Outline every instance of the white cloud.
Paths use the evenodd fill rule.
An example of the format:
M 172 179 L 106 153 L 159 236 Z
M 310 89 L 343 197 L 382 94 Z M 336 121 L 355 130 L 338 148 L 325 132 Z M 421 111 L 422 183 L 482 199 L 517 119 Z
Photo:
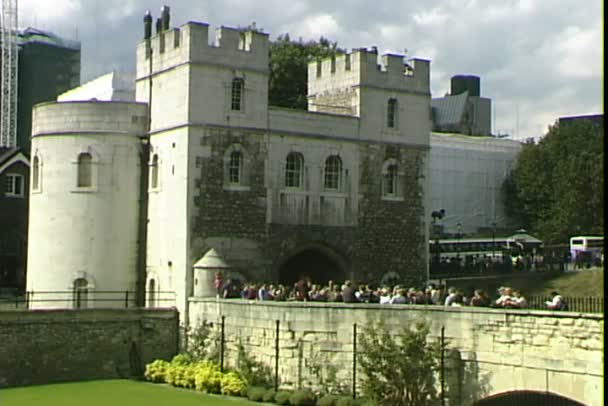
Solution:
M 322 36 L 330 39 L 335 36 L 339 29 L 338 23 L 332 15 L 326 14 L 319 14 L 317 15 L 313 15 L 304 19 L 301 23 L 297 25 L 295 30 L 300 37 L 309 38 L 317 39 Z

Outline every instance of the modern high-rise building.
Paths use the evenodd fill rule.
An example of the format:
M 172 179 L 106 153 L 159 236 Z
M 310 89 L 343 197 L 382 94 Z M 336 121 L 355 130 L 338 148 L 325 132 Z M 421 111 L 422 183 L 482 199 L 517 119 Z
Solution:
M 22 148 L 28 155 L 30 147 L 32 108 L 35 104 L 48 101 L 55 101 L 58 95 L 80 84 L 81 50 L 80 42 L 61 38 L 53 33 L 32 28 L 28 28 L 19 32 L 18 37 L 19 50 L 18 59 L 17 127 L 17 141 L 16 146 Z

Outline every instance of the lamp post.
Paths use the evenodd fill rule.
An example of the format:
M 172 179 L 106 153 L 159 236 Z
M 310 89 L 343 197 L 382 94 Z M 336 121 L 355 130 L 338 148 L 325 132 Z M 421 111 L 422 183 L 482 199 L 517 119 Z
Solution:
M 432 212 L 431 217 L 432 215 L 432 229 L 435 240 L 434 242 L 435 252 L 434 271 L 438 272 L 440 264 L 440 248 L 439 244 L 440 230 L 440 225 L 436 222 L 443 218 L 445 214 L 445 209 L 439 209 L 441 210 L 436 210 Z

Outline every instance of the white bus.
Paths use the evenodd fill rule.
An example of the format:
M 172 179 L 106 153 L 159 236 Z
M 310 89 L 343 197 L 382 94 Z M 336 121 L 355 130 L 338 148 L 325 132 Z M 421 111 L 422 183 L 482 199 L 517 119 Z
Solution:
M 570 238 L 570 251 L 571 259 L 574 264 L 582 266 L 601 265 L 603 261 L 603 244 L 604 236 L 576 236 Z

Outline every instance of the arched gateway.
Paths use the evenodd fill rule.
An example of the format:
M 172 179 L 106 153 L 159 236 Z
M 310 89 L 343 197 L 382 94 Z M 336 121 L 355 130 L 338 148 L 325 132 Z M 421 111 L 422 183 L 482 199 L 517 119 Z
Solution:
M 502 393 L 474 402 L 474 406 L 507 406 L 511 405 L 526 406 L 585 406 L 584 404 L 551 392 L 525 391 L 512 391 L 508 392 Z
M 278 269 L 278 275 L 279 283 L 287 285 L 291 285 L 300 279 L 308 277 L 314 283 L 324 284 L 331 280 L 340 283 L 348 278 L 348 268 L 347 261 L 337 251 L 325 244 L 321 243 L 308 243 L 300 246 L 288 254 L 279 262 Z

